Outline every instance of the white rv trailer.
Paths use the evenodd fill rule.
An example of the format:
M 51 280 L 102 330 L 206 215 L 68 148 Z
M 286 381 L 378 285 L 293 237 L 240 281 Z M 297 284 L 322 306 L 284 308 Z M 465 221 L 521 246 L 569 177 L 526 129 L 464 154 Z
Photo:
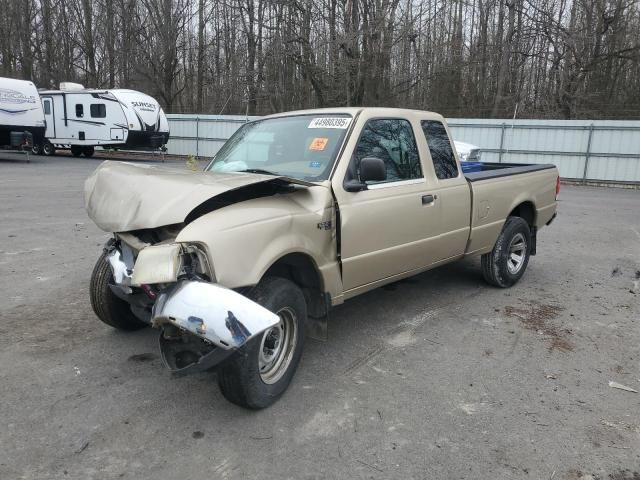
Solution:
M 129 149 L 162 149 L 169 139 L 169 128 L 167 119 L 163 110 L 155 99 L 141 92 L 125 89 L 85 89 L 82 85 L 73 83 L 60 83 L 60 90 L 39 90 L 46 123 L 45 140 L 40 144 L 34 146 L 34 153 L 54 154 L 56 148 L 69 148 L 74 156 L 93 156 L 95 146 Z
M 28 81 L 0 77 L 0 145 L 11 145 L 11 132 L 30 132 L 33 136 L 34 143 L 43 141 L 45 130 L 45 121 L 37 90 L 34 84 Z

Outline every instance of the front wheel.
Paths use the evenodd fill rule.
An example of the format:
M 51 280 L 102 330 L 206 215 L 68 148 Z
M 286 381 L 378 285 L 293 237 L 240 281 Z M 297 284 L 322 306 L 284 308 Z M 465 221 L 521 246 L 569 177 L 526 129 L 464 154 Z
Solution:
M 525 220 L 519 217 L 508 217 L 492 251 L 482 256 L 481 261 L 483 276 L 488 283 L 495 286 L 505 288 L 514 285 L 523 275 L 527 267 L 530 255 L 531 245 L 531 229 Z
M 148 324 L 137 318 L 132 312 L 129 304 L 115 295 L 111 289 L 110 285 L 113 277 L 112 271 L 104 252 L 99 258 L 95 266 L 91 277 L 90 286 L 90 302 L 96 316 L 104 323 L 114 328 L 121 330 L 137 330 L 148 326 Z
M 304 341 L 304 328 L 307 312 L 304 296 L 299 287 L 287 279 L 276 277 L 267 277 L 246 296 L 280 316 L 280 322 L 252 339 L 218 367 L 218 383 L 224 397 L 231 402 L 242 407 L 254 409 L 264 408 L 274 403 L 285 391 L 293 378 L 301 357 Z

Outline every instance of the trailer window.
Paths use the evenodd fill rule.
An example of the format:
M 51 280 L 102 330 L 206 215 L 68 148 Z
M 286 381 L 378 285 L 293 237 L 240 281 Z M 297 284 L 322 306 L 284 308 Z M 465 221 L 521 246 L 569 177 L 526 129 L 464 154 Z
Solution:
M 90 107 L 90 114 L 92 118 L 105 118 L 106 116 L 106 106 L 103 104 L 91 104 Z
M 432 159 L 436 175 L 438 179 L 446 179 L 458 177 L 458 169 L 453 151 L 444 125 L 438 121 L 422 121 L 421 124 L 429 149 Z
M 51 107 L 50 102 L 49 100 L 45 100 L 43 103 L 44 114 L 46 115 L 50 115 L 51 111 Z
M 83 105 L 81 104 L 76 104 L 75 109 L 76 117 L 79 118 L 83 117 Z

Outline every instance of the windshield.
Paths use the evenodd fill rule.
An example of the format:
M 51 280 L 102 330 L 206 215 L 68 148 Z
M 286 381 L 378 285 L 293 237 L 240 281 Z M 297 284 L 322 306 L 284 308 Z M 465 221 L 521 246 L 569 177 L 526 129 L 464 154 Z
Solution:
M 328 179 L 332 166 L 352 119 L 350 115 L 342 114 L 327 114 L 325 115 L 300 115 L 259 120 L 244 125 L 226 142 L 210 163 L 206 170 L 217 172 L 248 172 L 280 175 L 310 181 L 320 181 Z

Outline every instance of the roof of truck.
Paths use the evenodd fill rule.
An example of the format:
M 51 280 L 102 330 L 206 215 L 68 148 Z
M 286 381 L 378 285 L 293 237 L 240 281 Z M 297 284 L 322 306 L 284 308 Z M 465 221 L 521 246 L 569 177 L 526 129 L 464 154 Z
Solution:
M 263 118 L 270 118 L 295 115 L 309 115 L 345 114 L 355 116 L 364 112 L 372 116 L 389 117 L 400 116 L 404 118 L 429 119 L 442 121 L 443 117 L 439 114 L 434 112 L 420 110 L 382 107 L 336 107 L 334 108 L 327 108 L 302 110 L 283 112 L 271 115 Z

